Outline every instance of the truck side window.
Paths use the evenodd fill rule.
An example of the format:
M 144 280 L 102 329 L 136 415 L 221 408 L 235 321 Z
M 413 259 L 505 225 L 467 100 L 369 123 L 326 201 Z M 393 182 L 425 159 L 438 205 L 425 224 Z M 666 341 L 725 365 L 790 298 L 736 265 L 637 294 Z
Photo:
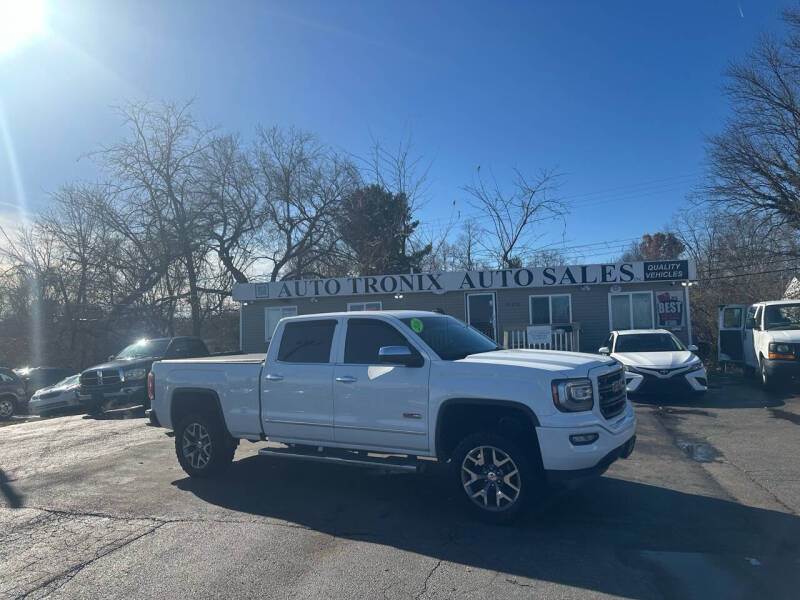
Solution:
M 277 360 L 282 362 L 299 363 L 329 363 L 333 336 L 336 324 L 336 320 L 313 320 L 287 323 L 284 328 L 280 343 Z
M 762 306 L 760 305 L 757 310 L 754 318 L 755 320 L 755 324 L 757 329 L 761 329 L 761 322 L 762 310 Z
M 757 307 L 756 306 L 752 306 L 748 308 L 748 309 L 746 317 L 746 321 L 745 328 L 748 329 L 752 329 L 752 327 L 749 327 L 747 323 L 750 319 L 755 319 L 755 315 L 757 311 Z
M 374 365 L 379 364 L 378 352 L 381 347 L 388 346 L 406 346 L 414 352 L 414 348 L 400 332 L 388 323 L 375 319 L 363 319 L 353 318 L 348 320 L 344 357 L 344 363 L 351 364 Z

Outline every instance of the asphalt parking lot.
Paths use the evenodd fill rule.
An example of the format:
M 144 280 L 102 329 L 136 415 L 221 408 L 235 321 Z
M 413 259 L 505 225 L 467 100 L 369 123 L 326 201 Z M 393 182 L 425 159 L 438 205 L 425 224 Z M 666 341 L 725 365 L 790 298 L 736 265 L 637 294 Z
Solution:
M 656 598 L 796 598 L 800 592 L 800 395 L 767 395 L 753 383 L 734 377 L 720 377 L 704 399 L 670 398 L 636 401 L 639 424 L 637 449 L 629 460 L 616 462 L 604 477 L 573 490 L 556 490 L 539 509 L 511 527 L 493 527 L 471 521 L 456 504 L 453 490 L 439 467 L 422 475 L 396 474 L 256 456 L 258 446 L 243 442 L 231 472 L 221 481 L 190 481 L 179 468 L 166 430 L 148 426 L 141 412 L 120 412 L 101 420 L 75 415 L 42 420 L 21 420 L 0 429 L 0 598 L 180 598 L 187 597 L 334 598 L 566 598 L 599 597 Z

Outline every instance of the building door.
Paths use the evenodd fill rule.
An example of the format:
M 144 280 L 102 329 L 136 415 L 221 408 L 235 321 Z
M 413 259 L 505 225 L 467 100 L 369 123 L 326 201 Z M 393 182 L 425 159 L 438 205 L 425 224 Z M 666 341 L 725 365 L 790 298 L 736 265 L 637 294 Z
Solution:
M 487 293 L 479 293 L 467 294 L 466 299 L 466 311 L 468 324 L 489 337 L 493 340 L 497 341 L 496 318 L 496 299 L 494 291 Z

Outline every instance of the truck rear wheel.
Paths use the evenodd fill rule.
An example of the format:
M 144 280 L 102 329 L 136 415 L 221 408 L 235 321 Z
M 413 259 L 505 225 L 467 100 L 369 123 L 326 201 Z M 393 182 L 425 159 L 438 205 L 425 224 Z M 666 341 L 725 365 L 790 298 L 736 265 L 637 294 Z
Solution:
M 224 426 L 217 417 L 205 414 L 199 413 L 188 415 L 181 420 L 175 431 L 175 447 L 178 460 L 185 472 L 192 477 L 207 478 L 218 476 L 227 469 L 233 459 L 236 447 L 236 440 L 231 437 Z
M 468 435 L 459 444 L 452 455 L 452 466 L 456 482 L 461 491 L 461 496 L 466 502 L 472 513 L 483 520 L 494 523 L 507 523 L 518 517 L 523 511 L 528 500 L 536 495 L 541 489 L 543 480 L 534 467 L 528 452 L 512 437 L 492 432 L 482 432 Z

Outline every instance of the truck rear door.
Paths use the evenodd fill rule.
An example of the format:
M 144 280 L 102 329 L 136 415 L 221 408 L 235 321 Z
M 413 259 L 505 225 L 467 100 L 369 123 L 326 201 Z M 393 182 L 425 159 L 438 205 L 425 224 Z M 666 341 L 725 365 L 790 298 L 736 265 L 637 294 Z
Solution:
M 744 361 L 744 328 L 747 305 L 743 304 L 729 304 L 720 306 L 719 310 L 718 331 L 718 361 L 723 362 L 735 362 L 739 363 Z
M 333 441 L 333 394 L 332 389 L 334 369 L 331 355 L 338 319 L 322 318 L 286 322 L 281 324 L 273 340 L 277 342 L 270 345 L 262 375 L 262 419 L 264 432 L 267 437 L 280 441 L 314 442 Z

